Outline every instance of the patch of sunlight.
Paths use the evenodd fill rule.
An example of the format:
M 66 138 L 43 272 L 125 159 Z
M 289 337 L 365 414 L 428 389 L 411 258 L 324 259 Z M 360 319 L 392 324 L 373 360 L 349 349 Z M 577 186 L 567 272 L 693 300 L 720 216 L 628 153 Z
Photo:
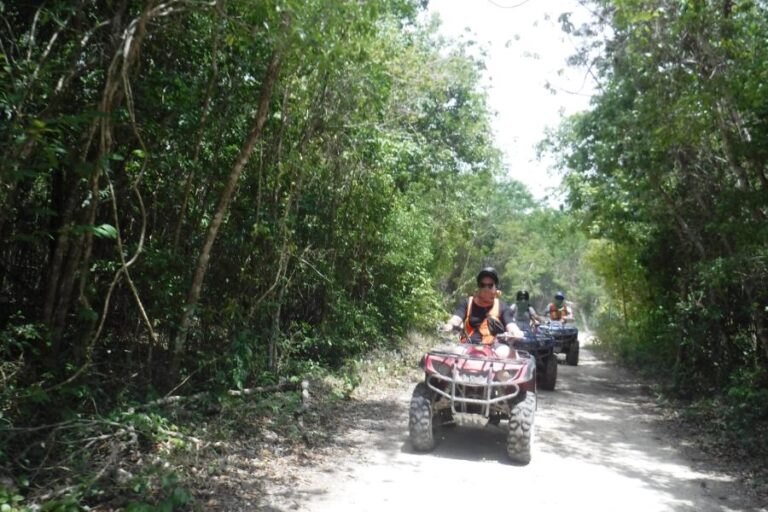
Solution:
M 578 418 L 583 419 L 601 421 L 611 421 L 613 418 L 613 416 L 608 414 L 595 412 L 591 412 L 579 411 L 576 415 Z

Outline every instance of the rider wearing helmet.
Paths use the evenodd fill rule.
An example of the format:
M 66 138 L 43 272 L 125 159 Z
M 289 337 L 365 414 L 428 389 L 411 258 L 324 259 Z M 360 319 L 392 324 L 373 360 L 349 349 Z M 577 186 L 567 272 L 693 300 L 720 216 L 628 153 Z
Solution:
M 496 335 L 505 332 L 513 333 L 517 337 L 524 337 L 517 326 L 507 304 L 499 298 L 500 294 L 497 288 L 499 283 L 498 273 L 492 266 L 481 269 L 476 278 L 477 290 L 474 295 L 464 298 L 458 305 L 453 315 L 443 327 L 444 332 L 463 325 L 462 343 L 471 343 L 492 345 L 500 357 L 506 357 L 510 350 L 506 345 L 500 344 L 496 341 Z
M 574 320 L 571 308 L 565 303 L 565 294 L 561 291 L 557 291 L 554 297 L 554 302 L 550 303 L 547 308 L 550 320 L 560 321 L 564 324 L 567 322 L 571 322 Z
M 510 310 L 514 317 L 514 319 L 519 328 L 524 331 L 529 331 L 531 327 L 539 324 L 541 320 L 535 309 L 531 306 L 529 301 L 530 297 L 528 290 L 519 290 L 516 295 L 516 303 L 510 306 Z

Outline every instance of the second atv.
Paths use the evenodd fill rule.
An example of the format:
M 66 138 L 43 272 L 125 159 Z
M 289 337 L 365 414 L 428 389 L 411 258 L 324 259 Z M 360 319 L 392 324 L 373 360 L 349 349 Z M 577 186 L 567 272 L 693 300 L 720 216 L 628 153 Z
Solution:
M 538 379 L 538 385 L 543 389 L 549 391 L 553 391 L 556 386 L 558 369 L 556 351 L 556 342 L 553 336 L 542 330 L 534 328 L 524 331 L 525 335 L 524 339 L 516 339 L 512 345 L 515 349 L 527 352 L 535 357 Z

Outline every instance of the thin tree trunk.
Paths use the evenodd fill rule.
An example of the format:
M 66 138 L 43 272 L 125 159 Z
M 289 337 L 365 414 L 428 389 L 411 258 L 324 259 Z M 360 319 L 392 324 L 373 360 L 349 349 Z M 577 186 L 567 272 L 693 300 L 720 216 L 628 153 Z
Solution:
M 628 323 L 628 319 L 627 304 L 625 284 L 624 273 L 622 270 L 621 260 L 617 257 L 616 258 L 616 267 L 619 280 L 620 291 L 624 324 L 625 329 L 629 329 Z M 619 256 L 618 255 L 615 249 L 615 244 L 614 246 L 614 256 Z
M 252 128 L 244 143 L 231 171 L 209 227 L 205 241 L 200 253 L 180 324 L 179 332 L 175 341 L 172 369 L 172 375 L 177 375 L 179 367 L 180 358 L 185 348 L 189 327 L 200 297 L 203 281 L 207 270 L 213 244 L 217 237 L 220 228 L 233 196 L 239 177 L 250 158 L 256 143 L 261 136 L 267 117 L 272 90 L 278 75 L 281 62 L 280 50 L 276 48 L 273 52 L 267 68 L 257 111 Z
M 288 218 L 294 205 L 298 208 L 298 203 L 304 176 L 300 171 L 295 181 L 295 186 L 290 192 L 286 202 L 286 206 L 279 223 L 283 241 L 278 260 L 278 267 L 274 281 L 270 288 L 255 301 L 251 307 L 251 315 L 255 314 L 257 306 L 270 294 L 277 288 L 281 280 L 285 280 L 279 288 L 276 301 L 278 306 L 273 314 L 272 325 L 268 341 L 268 363 L 270 370 L 277 371 L 279 364 L 278 342 L 280 335 L 282 306 L 286 292 L 290 283 L 290 278 L 285 279 L 288 269 L 288 264 L 291 254 L 289 249 L 290 237 L 290 232 L 288 228 Z M 287 123 L 288 97 L 287 92 L 283 99 L 281 127 L 278 137 L 277 164 L 281 167 L 282 147 L 282 137 L 285 132 L 284 128 Z M 310 118 L 306 125 L 298 150 L 298 154 L 303 154 L 314 132 L 315 124 Z M 261 187 L 261 171 L 259 177 L 259 200 Z
M 738 162 L 734 153 L 732 137 L 726 125 L 726 121 L 725 117 L 732 111 L 723 99 L 717 103 L 718 116 L 717 114 L 718 127 L 723 145 L 723 149 L 730 169 L 736 180 L 737 187 L 741 190 L 746 192 L 752 189 L 750 181 L 746 172 Z
M 58 293 L 58 299 L 53 317 L 51 323 L 51 337 L 54 345 L 53 356 L 58 355 L 59 345 L 66 323 L 67 316 L 71 308 L 71 300 L 78 269 L 82 256 L 85 243 L 82 238 L 77 238 L 71 245 L 71 249 L 67 256 L 66 264 L 60 280 L 60 285 Z
M 195 171 L 199 161 L 200 150 L 205 131 L 205 127 L 210 113 L 210 104 L 218 75 L 218 58 L 221 30 L 217 30 L 214 38 L 212 50 L 211 74 L 208 81 L 206 89 L 206 93 L 201 110 L 202 112 L 200 120 L 198 124 L 197 132 L 192 159 L 186 181 L 184 195 L 173 237 L 173 243 L 171 253 L 175 254 L 178 248 L 182 228 L 191 196 L 194 181 Z M 222 4 L 219 1 L 217 5 Z M 221 16 L 221 9 L 219 13 Z
M 758 310 L 753 312 L 753 317 L 755 325 L 757 343 L 759 344 L 761 351 L 759 351 L 759 356 L 762 356 L 762 360 L 764 364 L 768 364 L 768 331 L 766 319 L 766 315 L 762 312 Z
M 290 232 L 288 225 L 290 212 L 294 205 L 298 206 L 303 180 L 303 174 L 300 173 L 296 180 L 296 183 L 288 198 L 281 222 L 281 229 L 283 236 L 283 242 L 280 254 L 277 282 L 288 274 L 288 265 L 290 258 Z M 287 279 L 283 286 L 279 286 L 279 290 L 277 300 L 277 310 L 274 315 L 273 320 L 272 332 L 270 338 L 268 350 L 269 358 L 269 366 L 272 371 L 276 371 L 278 364 L 278 349 L 277 344 L 280 333 L 280 318 L 284 297 L 290 283 L 290 279 Z M 301 151 L 309 140 L 312 129 L 310 126 L 300 147 Z
M 677 206 L 673 200 L 666 191 L 661 184 L 657 184 L 657 188 L 664 199 L 672 216 L 675 220 L 680 231 L 684 236 L 682 241 L 685 241 L 685 238 L 694 245 L 701 260 L 706 259 L 706 250 L 700 238 L 690 227 L 684 218 L 678 213 Z
M 277 361 L 278 349 L 277 347 L 280 334 L 280 319 L 286 286 L 278 286 L 277 308 L 273 315 L 273 319 L 271 333 L 268 348 L 268 362 L 270 370 L 274 372 L 277 370 Z M 281 268 L 286 252 L 285 252 L 287 244 L 284 244 L 281 256 Z

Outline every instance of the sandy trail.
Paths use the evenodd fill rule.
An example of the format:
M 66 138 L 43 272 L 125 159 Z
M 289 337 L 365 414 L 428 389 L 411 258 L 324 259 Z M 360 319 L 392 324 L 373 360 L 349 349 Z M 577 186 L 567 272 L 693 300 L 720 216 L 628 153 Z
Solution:
M 540 391 L 532 460 L 528 466 L 510 464 L 505 453 L 505 421 L 498 427 L 470 423 L 443 430 L 438 448 L 427 454 L 413 452 L 408 441 L 408 404 L 414 383 L 408 383 L 388 397 L 359 403 L 345 420 L 354 425 L 340 442 L 348 448 L 336 458 L 320 465 L 303 469 L 291 489 L 270 489 L 263 510 L 320 512 L 365 511 L 462 510 L 481 509 L 487 506 L 543 511 L 556 510 L 674 512 L 743 511 L 767 511 L 753 501 L 733 478 L 707 469 L 705 463 L 689 461 L 654 424 L 657 419 L 651 402 L 642 394 L 640 385 L 630 379 L 618 368 L 599 360 L 587 349 L 582 348 L 579 367 L 560 365 L 556 391 Z

